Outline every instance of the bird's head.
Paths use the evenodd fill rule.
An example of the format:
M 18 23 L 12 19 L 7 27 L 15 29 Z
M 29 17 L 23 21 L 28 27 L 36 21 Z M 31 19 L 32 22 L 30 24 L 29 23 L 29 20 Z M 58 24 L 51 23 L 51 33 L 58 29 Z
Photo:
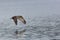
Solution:
M 12 19 L 16 18 L 16 16 L 14 16 L 10 19 Z

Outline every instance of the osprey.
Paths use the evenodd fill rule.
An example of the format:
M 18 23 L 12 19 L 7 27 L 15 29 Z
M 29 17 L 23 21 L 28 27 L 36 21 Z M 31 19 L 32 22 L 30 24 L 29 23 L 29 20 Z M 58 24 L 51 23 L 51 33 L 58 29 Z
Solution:
M 17 19 L 21 21 L 22 23 L 26 24 L 26 23 L 25 19 L 21 16 L 14 16 L 10 19 L 14 19 L 13 20 L 17 26 L 17 21 L 18 23 Z

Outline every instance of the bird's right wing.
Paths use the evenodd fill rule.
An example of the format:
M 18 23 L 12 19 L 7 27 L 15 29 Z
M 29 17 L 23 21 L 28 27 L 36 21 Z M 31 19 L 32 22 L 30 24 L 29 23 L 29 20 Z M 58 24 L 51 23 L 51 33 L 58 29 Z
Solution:
M 21 16 L 18 16 L 17 19 L 19 19 L 22 23 L 26 24 L 26 23 L 25 19 Z

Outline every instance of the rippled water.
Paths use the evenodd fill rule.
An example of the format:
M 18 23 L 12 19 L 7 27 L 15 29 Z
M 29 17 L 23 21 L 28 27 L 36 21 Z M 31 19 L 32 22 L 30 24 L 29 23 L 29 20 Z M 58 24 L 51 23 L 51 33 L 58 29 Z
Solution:
M 60 18 L 59 17 L 36 17 L 36 18 L 32 18 L 32 19 L 30 18 L 25 19 L 27 20 L 27 24 L 26 25 L 24 25 L 20 23 L 17 26 L 11 20 L 8 19 L 3 20 L 0 24 L 0 38 L 1 40 L 44 40 L 45 39 L 45 40 L 54 40 L 55 38 L 59 39 L 59 36 L 60 36 Z M 16 35 L 15 33 L 16 30 L 18 30 L 19 32 L 23 30 L 26 29 L 26 31 L 21 34 Z M 30 19 L 31 19 L 31 20 Z

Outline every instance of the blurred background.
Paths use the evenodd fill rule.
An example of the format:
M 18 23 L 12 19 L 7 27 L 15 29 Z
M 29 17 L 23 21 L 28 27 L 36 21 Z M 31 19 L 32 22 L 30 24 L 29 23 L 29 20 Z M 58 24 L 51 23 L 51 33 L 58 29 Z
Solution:
M 0 0 L 0 18 L 3 17 L 1 18 L 6 18 L 4 17 L 8 18 L 15 15 L 21 15 L 25 17 L 29 17 L 42 16 L 49 16 L 54 15 L 52 16 L 56 15 L 60 15 L 60 10 L 59 12 L 60 8 L 60 0 Z
M 5 40 L 46 40 L 44 39 L 48 40 L 52 38 L 60 38 L 60 37 L 56 37 L 59 36 L 60 36 L 60 0 L 0 0 L 0 39 Z M 19 21 L 17 27 L 12 20 L 9 19 L 13 16 L 15 16 L 16 15 L 22 15 L 24 17 L 27 22 L 27 24 L 25 25 L 20 22 Z M 16 30 L 16 29 L 20 31 L 24 29 L 26 29 L 26 32 L 22 33 L 24 34 L 20 36 L 20 34 L 18 38 L 14 33 Z

